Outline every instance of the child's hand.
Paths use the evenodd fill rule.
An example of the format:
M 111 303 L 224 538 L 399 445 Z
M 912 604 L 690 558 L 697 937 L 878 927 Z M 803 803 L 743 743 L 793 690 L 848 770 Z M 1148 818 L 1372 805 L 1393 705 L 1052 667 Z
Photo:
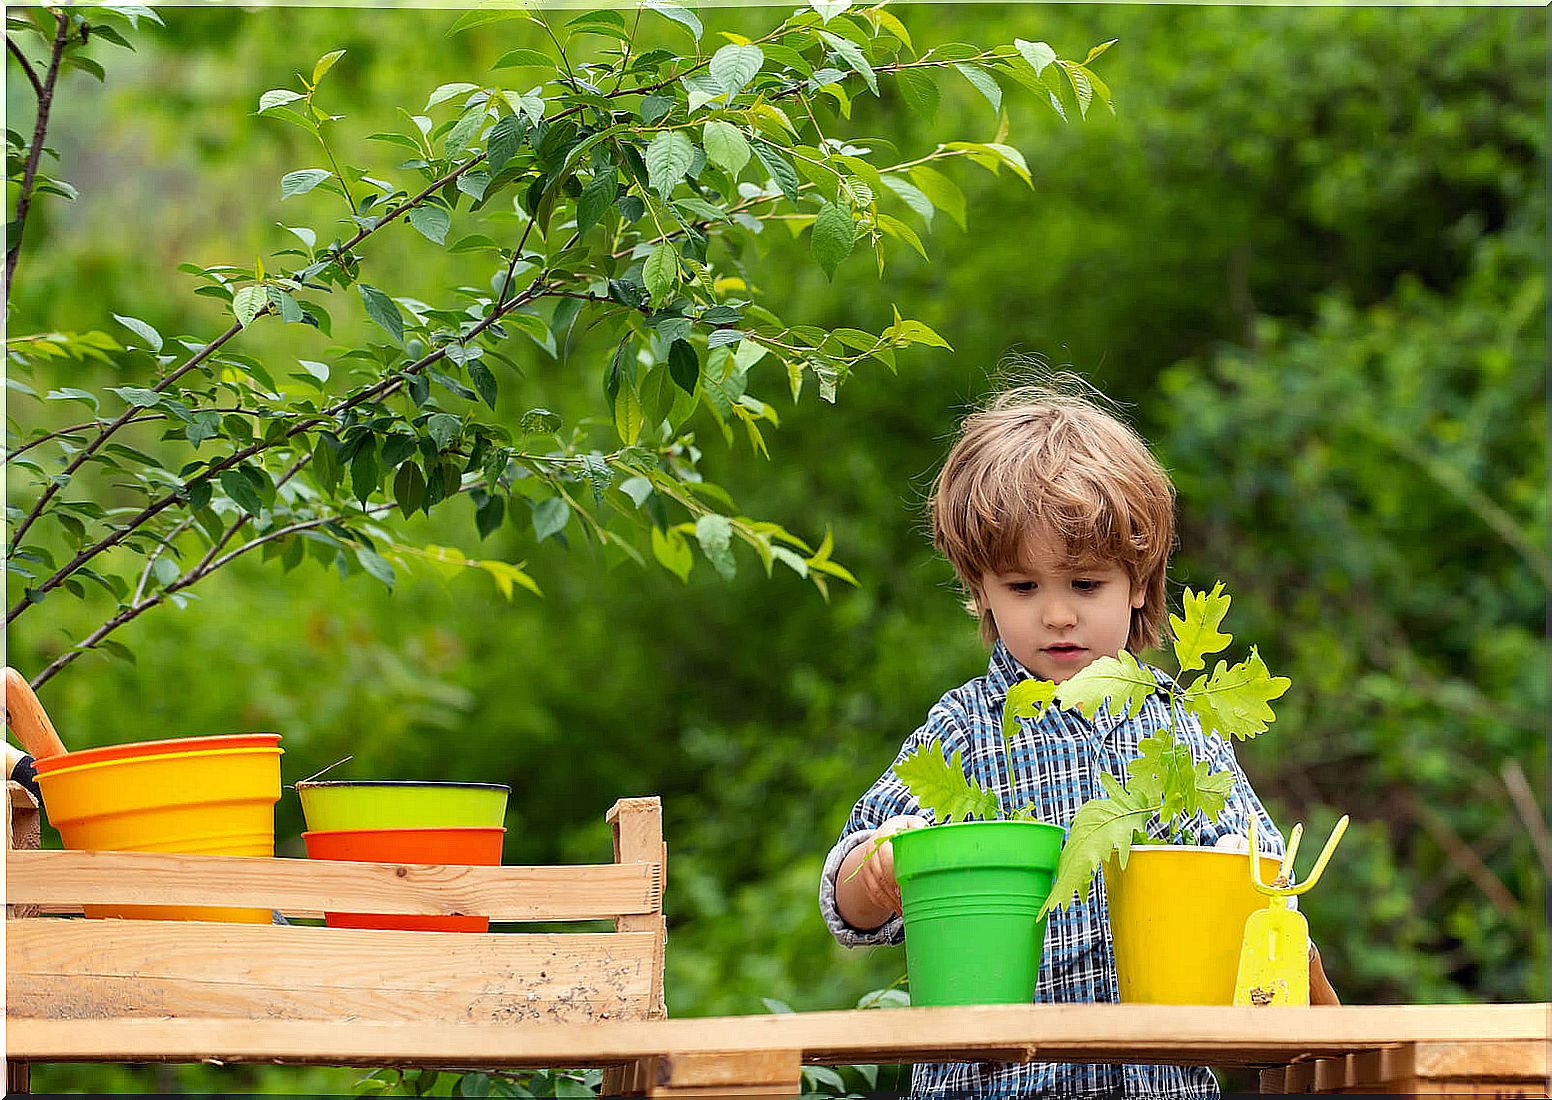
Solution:
M 892 845 L 887 842 L 887 838 L 905 830 L 926 827 L 929 823 L 925 818 L 915 815 L 899 815 L 888 819 L 876 830 L 873 842 L 865 847 L 877 847 L 859 869 L 858 884 L 869 902 L 893 915 L 902 914 L 903 907 L 894 868 Z

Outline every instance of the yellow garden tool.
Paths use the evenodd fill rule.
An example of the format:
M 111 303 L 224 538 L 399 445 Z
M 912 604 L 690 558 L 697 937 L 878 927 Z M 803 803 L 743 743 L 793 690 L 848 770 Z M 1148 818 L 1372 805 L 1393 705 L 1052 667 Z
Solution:
M 1302 836 L 1302 823 L 1294 826 L 1276 881 L 1269 885 L 1262 882 L 1254 816 L 1250 826 L 1250 874 L 1254 888 L 1271 899 L 1267 907 L 1251 914 L 1246 923 L 1234 994 L 1233 1005 L 1309 1005 L 1308 926 L 1305 917 L 1290 905 L 1290 898 L 1305 893 L 1317 883 L 1350 821 L 1346 814 L 1337 823 L 1322 852 L 1304 883 L 1294 884 L 1291 880 L 1295 856 Z

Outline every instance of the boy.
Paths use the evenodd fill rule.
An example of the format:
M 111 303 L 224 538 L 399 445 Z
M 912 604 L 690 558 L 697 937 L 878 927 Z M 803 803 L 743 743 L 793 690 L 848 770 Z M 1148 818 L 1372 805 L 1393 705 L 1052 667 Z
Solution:
M 931 509 L 934 544 L 952 564 L 992 651 L 988 673 L 943 695 L 896 760 L 938 737 L 947 758 L 960 749 L 967 773 L 997 792 L 1005 807 L 1033 799 L 1038 819 L 1066 826 L 1083 802 L 1101 793 L 1100 772 L 1122 776 L 1142 737 L 1168 723 L 1167 698 L 1160 690 L 1133 719 L 1087 721 L 1075 712 L 1051 708 L 1038 723 L 1026 719 L 1013 748 L 1013 776 L 1008 776 L 998 729 L 1007 689 L 1030 675 L 1060 683 L 1101 656 L 1158 645 L 1166 618 L 1165 573 L 1174 537 L 1174 489 L 1165 472 L 1135 432 L 1068 385 L 1017 389 L 999 396 L 988 410 L 969 416 L 936 481 Z M 868 840 L 931 822 L 890 769 L 859 801 L 827 861 L 821 883 L 821 910 L 835 937 L 846 947 L 900 942 L 904 935 L 890 846 L 873 847 Z M 946 1063 L 915 1066 L 914 1096 L 1077 1097 L 1214 1097 L 1219 1091 L 1205 1066 Z M 1079 1003 L 1119 1000 L 1102 878 L 1095 875 L 1084 899 L 1050 916 L 1035 1002 Z M 1193 717 L 1182 714 L 1176 738 L 1215 770 L 1232 770 L 1235 788 L 1216 824 L 1197 821 L 1203 844 L 1242 845 L 1253 814 L 1269 855 L 1283 852 L 1279 835 L 1225 742 L 1205 736 Z M 1316 1003 L 1336 1002 L 1311 943 L 1311 990 Z

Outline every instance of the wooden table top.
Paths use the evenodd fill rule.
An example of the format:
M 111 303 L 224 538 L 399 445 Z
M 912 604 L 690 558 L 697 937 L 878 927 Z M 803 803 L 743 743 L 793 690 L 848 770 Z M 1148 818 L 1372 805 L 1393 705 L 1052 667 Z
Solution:
M 529 1067 L 604 1065 L 660 1054 L 790 1051 L 811 1063 L 880 1063 L 934 1060 L 1022 1060 L 1270 1066 L 1302 1057 L 1340 1055 L 1428 1042 L 1507 1044 L 1541 1051 L 1530 1055 L 1545 1070 L 1552 1004 L 1392 1005 L 1291 1008 L 1124 1005 L 1029 1005 L 920 1008 L 585 1023 L 449 1024 L 221 1019 L 7 1020 L 5 1043 L 10 1058 L 37 1061 L 104 1060 Z

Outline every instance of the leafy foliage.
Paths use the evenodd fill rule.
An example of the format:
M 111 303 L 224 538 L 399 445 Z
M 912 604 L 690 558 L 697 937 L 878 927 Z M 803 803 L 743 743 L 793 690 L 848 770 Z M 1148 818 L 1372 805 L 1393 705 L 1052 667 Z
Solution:
M 779 562 L 828 597 L 830 582 L 856 583 L 847 567 L 778 523 L 743 514 L 726 491 L 705 477 L 693 421 L 715 428 L 730 448 L 741 430 L 753 455 L 770 459 L 764 431 L 780 424 L 768 387 L 784 388 L 795 402 L 810 381 L 827 403 L 865 362 L 895 372 L 899 350 L 946 343 L 927 323 L 899 315 L 882 332 L 834 332 L 784 319 L 756 293 L 762 275 L 746 258 L 769 225 L 810 232 L 814 259 L 830 279 L 858 246 L 871 250 L 880 273 L 900 242 L 925 257 L 920 236 L 888 209 L 907 193 L 923 217 L 936 209 L 931 194 L 910 183 L 933 165 L 960 159 L 1031 182 L 1023 156 L 1006 142 L 1005 116 L 993 142 L 947 141 L 912 159 L 837 135 L 833 122 L 851 119 L 855 97 L 909 73 L 929 82 L 943 62 L 934 48 L 917 53 L 900 20 L 880 10 L 798 10 L 761 35 L 710 48 L 697 17 L 670 3 L 641 8 L 669 18 L 696 40 L 691 53 L 642 48 L 620 12 L 580 13 L 558 30 L 545 13 L 480 12 L 455 20 L 446 33 L 458 35 L 494 20 L 520 19 L 549 37 L 557 55 L 517 49 L 497 61 L 495 77 L 440 83 L 402 126 L 369 135 L 410 154 L 388 172 L 362 163 L 341 143 L 330 83 L 351 70 L 346 48 L 330 49 L 291 85 L 257 92 L 257 116 L 301 129 L 327 162 L 282 173 L 280 199 L 337 198 L 333 220 L 313 206 L 283 228 L 295 240 L 251 264 L 182 264 L 200 293 L 226 303 L 233 323 L 216 338 L 166 334 L 135 317 L 120 320 L 137 342 L 121 346 L 92 334 L 26 332 L 6 346 L 13 372 L 49 382 L 61 356 L 99 354 L 124 372 L 150 373 L 153 385 L 92 391 L 11 385 L 22 397 L 87 401 L 95 419 L 63 430 L 28 426 L 6 450 L 27 488 L 10 511 L 11 624 L 59 590 L 84 598 L 91 580 L 116 604 L 105 620 L 35 678 L 40 684 L 123 625 L 255 549 L 289 571 L 308 560 L 393 585 L 396 573 L 429 556 L 403 536 L 400 521 L 468 496 L 481 540 L 506 521 L 530 528 L 535 542 L 582 537 L 615 559 L 658 564 L 685 581 L 696 549 L 724 580 L 737 575 L 736 544 L 751 548 L 768 576 Z M 603 414 L 561 418 L 542 404 L 522 408 L 506 394 L 522 383 L 537 350 L 554 361 L 576 333 L 597 330 L 616 347 L 603 372 Z M 441 289 L 434 304 L 395 290 L 396 274 L 374 259 L 379 236 L 405 223 L 428 245 L 466 257 L 462 285 Z M 955 65 L 985 87 L 997 72 L 1045 84 L 1019 49 L 955 48 Z M 539 590 L 522 561 L 483 559 L 452 546 L 429 554 L 436 563 L 486 571 L 504 594 Z M 62 63 L 85 64 L 68 33 L 97 9 L 59 16 L 48 80 Z M 51 188 L 21 141 L 11 175 L 26 198 Z M 110 511 L 79 495 L 91 474 L 113 476 L 127 503 Z M 252 329 L 289 327 L 280 355 L 261 357 L 237 350 Z M 162 429 L 153 445 L 132 449 L 114 437 L 133 425 Z M 49 15 L 13 19 L 14 30 L 45 33 Z M 372 329 L 344 319 L 359 306 Z M 104 9 L 131 22 L 137 9 Z M 50 100 L 40 95 L 40 136 Z

